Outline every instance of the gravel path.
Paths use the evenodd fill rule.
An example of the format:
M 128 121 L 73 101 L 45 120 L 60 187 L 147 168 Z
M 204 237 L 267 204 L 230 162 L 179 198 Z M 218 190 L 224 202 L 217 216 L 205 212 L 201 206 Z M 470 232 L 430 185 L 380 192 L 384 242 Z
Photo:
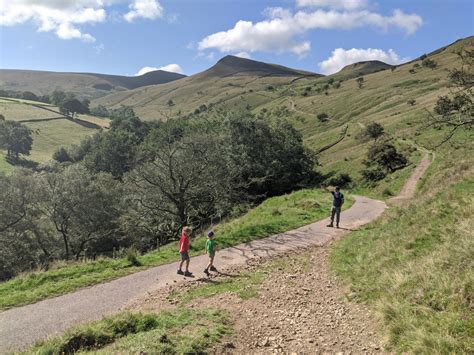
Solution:
M 175 283 L 185 282 L 193 279 L 176 275 L 177 263 L 172 263 L 129 275 L 113 281 L 83 289 L 75 292 L 29 305 L 8 310 L 0 313 L 0 353 L 22 349 L 40 339 L 60 333 L 74 325 L 100 319 L 105 315 L 118 312 L 131 300 L 149 291 Z M 327 228 L 327 219 L 287 232 L 220 251 L 216 263 L 220 269 L 224 270 L 229 267 L 244 265 L 250 260 L 265 256 L 274 256 L 293 250 L 318 245 L 323 245 L 335 237 L 347 233 L 351 230 L 369 222 L 380 216 L 386 208 L 386 203 L 364 197 L 355 196 L 356 201 L 353 206 L 341 214 L 341 229 Z M 202 272 L 207 262 L 207 257 L 204 255 L 192 258 L 190 270 L 196 272 L 196 278 L 205 276 Z

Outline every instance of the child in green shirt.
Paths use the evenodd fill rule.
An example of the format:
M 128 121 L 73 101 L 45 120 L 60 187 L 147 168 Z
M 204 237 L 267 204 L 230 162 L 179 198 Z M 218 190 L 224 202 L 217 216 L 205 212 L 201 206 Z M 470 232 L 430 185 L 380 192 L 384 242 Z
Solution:
M 209 256 L 209 262 L 205 270 L 204 269 L 204 273 L 208 276 L 210 275 L 209 270 L 217 272 L 217 270 L 213 265 L 214 258 L 216 250 L 216 243 L 214 239 L 214 232 L 210 230 L 207 234 L 208 239 L 207 239 L 205 248 L 206 252 Z

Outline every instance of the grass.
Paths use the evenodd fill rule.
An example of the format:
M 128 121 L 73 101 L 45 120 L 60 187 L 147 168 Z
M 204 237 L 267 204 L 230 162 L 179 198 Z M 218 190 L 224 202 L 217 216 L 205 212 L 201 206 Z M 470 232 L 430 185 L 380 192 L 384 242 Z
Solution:
M 105 258 L 99 260 L 66 264 L 50 270 L 42 272 L 29 273 L 0 284 L 0 309 L 5 309 L 38 301 L 47 298 L 67 293 L 83 287 L 96 284 L 133 273 L 151 267 L 173 262 L 178 259 L 176 241 L 157 250 L 138 257 L 141 266 L 133 266 L 124 258 L 113 259 Z M 323 218 L 327 217 L 331 198 L 329 193 L 318 189 L 302 190 L 287 195 L 271 198 L 267 200 L 241 217 L 217 226 L 214 230 L 219 247 L 222 248 L 265 237 L 302 226 Z M 200 255 L 204 252 L 205 236 L 200 236 L 191 241 L 190 256 Z M 351 197 L 347 196 L 346 208 L 350 206 L 353 201 Z
M 274 272 L 289 272 L 294 273 L 301 269 L 308 270 L 310 266 L 310 255 L 307 253 L 296 257 L 292 257 L 290 261 L 286 258 L 277 258 L 268 262 L 257 269 L 240 273 L 231 277 L 225 277 L 213 279 L 209 283 L 192 287 L 185 290 L 173 290 L 169 297 L 178 300 L 182 305 L 186 304 L 196 299 L 212 297 L 218 294 L 227 293 L 231 293 L 236 295 L 242 299 L 249 299 L 258 296 L 258 288 L 266 279 L 268 274 Z
M 126 312 L 85 325 L 79 326 L 71 329 L 61 336 L 39 343 L 25 353 L 46 354 L 73 354 L 78 352 L 99 354 L 132 353 L 187 354 L 201 354 L 218 342 L 221 337 L 231 332 L 228 316 L 225 312 L 211 309 L 201 310 L 182 309 L 168 312 L 154 313 L 134 313 Z
M 363 229 L 355 232 L 336 243 L 331 252 L 331 262 L 333 269 L 351 285 L 352 293 L 359 300 L 370 303 L 379 310 L 388 334 L 388 350 L 405 353 L 474 353 L 474 315 L 472 308 L 474 289 L 474 220 L 472 215 L 474 210 L 474 181 L 472 177 L 436 193 L 421 194 L 409 207 L 389 209 L 383 218 Z

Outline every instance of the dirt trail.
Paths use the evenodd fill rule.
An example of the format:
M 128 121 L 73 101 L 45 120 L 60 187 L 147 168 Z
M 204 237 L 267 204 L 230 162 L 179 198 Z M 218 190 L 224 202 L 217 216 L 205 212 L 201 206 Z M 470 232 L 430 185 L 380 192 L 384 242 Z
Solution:
M 133 303 L 133 300 L 169 290 L 170 285 L 178 285 L 191 281 L 204 279 L 203 270 L 207 262 L 206 256 L 202 255 L 191 259 L 191 271 L 195 271 L 197 278 L 184 278 L 176 275 L 177 263 L 168 264 L 153 268 L 68 294 L 29 305 L 0 312 L 0 353 L 23 349 L 36 341 L 62 332 L 74 325 L 99 319 L 106 315 L 118 312 Z M 323 246 L 335 238 L 339 238 L 353 230 L 378 218 L 387 207 L 385 203 L 365 197 L 355 196 L 356 201 L 353 206 L 341 214 L 342 229 L 327 228 L 328 218 L 297 229 L 220 251 L 218 257 L 219 268 L 224 271 L 247 266 L 253 263 L 290 252 Z M 323 347 L 315 347 L 317 343 L 311 343 L 309 337 L 306 343 L 307 347 L 298 347 L 304 337 L 294 337 L 295 343 L 288 342 L 288 347 L 282 348 L 283 338 L 275 341 L 280 348 L 289 350 L 298 349 L 302 351 L 318 349 L 329 349 L 330 342 L 341 342 L 338 348 L 346 350 L 370 337 L 372 332 L 365 333 L 364 329 L 371 329 L 370 315 L 358 319 L 357 306 L 342 299 L 343 291 L 327 270 L 326 255 L 326 248 L 320 248 L 321 256 L 314 255 L 313 272 L 301 279 L 310 286 L 305 296 L 318 306 L 309 306 L 309 311 L 303 308 L 307 325 L 316 318 L 327 317 L 326 326 L 331 330 L 332 315 L 336 314 L 335 322 L 343 327 L 349 325 L 348 331 L 332 332 L 328 338 L 321 328 L 308 328 L 320 333 L 303 332 L 308 335 L 320 334 Z M 266 313 L 261 316 L 269 319 L 264 322 L 252 315 L 246 317 L 237 324 L 237 339 L 244 352 L 251 348 L 260 346 L 258 342 L 248 343 L 244 339 L 255 338 L 254 328 L 259 330 L 260 337 L 271 333 L 267 321 L 273 319 L 266 314 L 277 307 L 284 310 L 298 300 L 299 296 L 288 288 L 286 296 L 288 301 L 281 303 L 280 297 L 272 296 L 253 305 L 249 304 L 249 309 L 264 306 Z M 390 201 L 401 201 L 414 195 L 416 183 L 425 171 L 431 161 L 427 153 L 403 188 L 399 198 Z M 293 328 L 283 325 L 284 332 L 302 332 L 306 324 L 293 321 L 290 325 L 298 328 Z M 318 291 L 321 285 L 334 289 L 331 293 Z M 263 338 L 266 348 L 273 340 Z M 355 348 L 364 351 L 365 346 L 358 344 Z M 276 278 L 273 287 L 281 284 Z M 261 313 L 261 308 L 257 308 L 255 314 Z M 350 343 L 343 343 L 347 337 Z M 363 335 L 359 340 L 357 334 Z
M 425 152 L 420 162 L 405 183 L 398 195 L 388 200 L 389 204 L 398 205 L 414 197 L 416 190 L 417 184 L 426 171 L 429 166 L 434 159 L 434 154 L 432 159 L 429 152 Z

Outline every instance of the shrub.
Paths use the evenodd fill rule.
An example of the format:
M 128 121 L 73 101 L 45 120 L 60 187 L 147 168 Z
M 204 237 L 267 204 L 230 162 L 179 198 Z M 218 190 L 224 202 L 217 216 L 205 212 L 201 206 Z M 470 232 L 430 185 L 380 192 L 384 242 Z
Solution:
M 370 181 L 379 181 L 383 179 L 386 175 L 385 171 L 380 167 L 378 166 L 374 166 L 376 167 L 370 167 L 362 171 L 362 175 L 365 180 Z
M 416 104 L 416 100 L 415 99 L 411 99 L 407 101 L 408 104 L 412 106 L 414 106 Z
M 327 113 L 319 113 L 317 116 L 318 120 L 321 122 L 325 122 L 329 120 L 329 117 Z
M 138 253 L 136 249 L 134 248 L 128 248 L 126 252 L 126 257 L 128 262 L 133 266 L 141 266 L 141 262 L 138 259 Z
M 349 174 L 345 173 L 339 173 L 337 174 L 332 176 L 325 180 L 325 184 L 327 185 L 334 186 L 345 187 L 349 186 L 352 181 L 352 179 Z

